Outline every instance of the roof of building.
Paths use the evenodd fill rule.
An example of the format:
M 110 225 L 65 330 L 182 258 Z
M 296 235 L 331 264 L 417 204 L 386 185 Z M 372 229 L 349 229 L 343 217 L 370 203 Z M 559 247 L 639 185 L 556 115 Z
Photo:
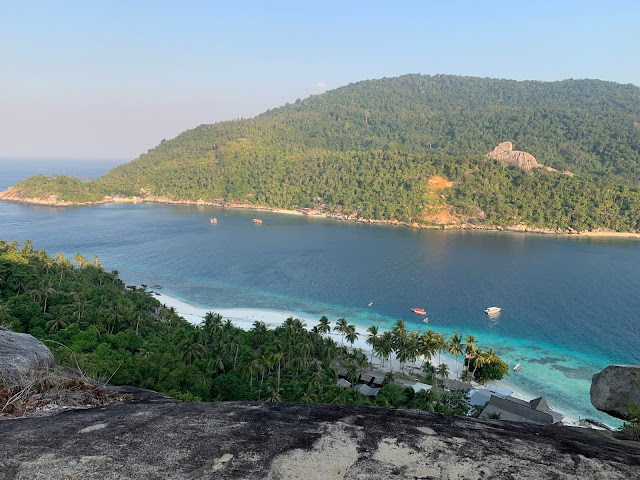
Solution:
M 462 390 L 466 392 L 470 391 L 474 388 L 471 384 L 454 379 L 446 378 L 442 380 L 443 387 L 452 390 Z
M 347 377 L 348 375 L 348 370 L 343 368 L 338 371 L 338 377 Z
M 341 378 L 337 380 L 336 385 L 340 387 L 351 387 L 351 383 L 345 379 L 343 378 Z
M 368 385 L 363 384 L 359 384 L 352 388 L 356 389 L 355 390 L 368 397 L 375 397 L 378 393 L 380 389 L 378 388 L 373 388 L 368 386 Z
M 375 377 L 374 375 L 368 374 L 361 374 L 360 377 L 360 381 L 362 381 L 364 383 L 369 383 L 373 381 Z
M 492 384 L 488 384 L 486 388 L 489 391 L 499 396 L 505 397 L 510 396 L 513 392 L 507 389 L 502 388 L 494 385 Z
M 413 385 L 417 382 L 396 378 L 394 378 L 394 383 L 396 384 L 404 387 L 407 388 L 413 387 Z
M 490 414 L 495 413 L 499 414 L 501 420 L 522 422 L 544 424 L 550 424 L 554 422 L 553 417 L 548 413 L 533 409 L 529 403 L 524 401 L 519 401 L 513 397 L 503 398 L 492 394 L 487 406 L 480 415 L 480 418 L 489 418 Z
M 431 390 L 432 386 L 428 384 L 417 382 L 411 386 L 415 392 L 426 391 L 427 391 Z
M 468 392 L 470 398 L 469 403 L 472 405 L 482 405 L 486 404 L 489 400 L 492 394 L 488 390 L 484 389 L 475 389 Z

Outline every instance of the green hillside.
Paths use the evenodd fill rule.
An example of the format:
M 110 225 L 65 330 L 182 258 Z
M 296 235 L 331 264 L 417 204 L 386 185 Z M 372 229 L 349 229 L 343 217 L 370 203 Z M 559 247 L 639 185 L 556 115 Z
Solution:
M 362 218 L 430 223 L 472 223 L 492 225 L 526 224 L 533 226 L 583 229 L 606 228 L 624 230 L 640 228 L 640 198 L 637 188 L 640 177 L 640 87 L 595 80 L 569 80 L 557 82 L 517 81 L 467 77 L 410 75 L 356 83 L 271 110 L 254 118 L 199 126 L 161 144 L 127 165 L 120 166 L 88 186 L 62 177 L 29 179 L 16 186 L 26 196 L 43 197 L 43 192 L 56 192 L 60 200 L 91 201 L 104 195 L 160 196 L 178 200 L 221 200 L 285 208 L 308 206 Z M 486 158 L 486 154 L 502 141 L 512 141 L 516 149 L 531 153 L 540 164 L 578 174 L 574 177 L 539 169 L 527 173 Z M 447 188 L 433 188 L 428 179 L 438 175 L 455 183 Z

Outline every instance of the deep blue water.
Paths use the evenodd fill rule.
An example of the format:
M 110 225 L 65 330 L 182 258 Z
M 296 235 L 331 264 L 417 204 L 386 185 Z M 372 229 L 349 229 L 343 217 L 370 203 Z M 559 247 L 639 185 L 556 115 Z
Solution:
M 589 394 L 591 376 L 610 363 L 640 363 L 640 337 L 630 334 L 631 326 L 640 331 L 640 242 L 636 240 L 593 239 L 484 232 L 416 231 L 410 229 L 336 222 L 323 219 L 252 211 L 183 206 L 113 204 L 90 207 L 52 208 L 0 203 L 0 238 L 21 241 L 31 239 L 38 248 L 72 257 L 78 251 L 90 258 L 96 253 L 106 268 L 118 270 L 126 283 L 162 284 L 166 292 L 198 305 L 217 307 L 251 307 L 293 311 L 314 319 L 325 313 L 332 319 L 345 316 L 349 321 L 366 326 L 375 323 L 388 328 L 398 318 L 404 318 L 414 330 L 427 327 L 409 309 L 415 305 L 426 308 L 430 320 L 428 327 L 450 335 L 455 331 L 477 335 L 481 346 L 493 346 L 508 364 L 522 363 L 522 370 L 504 382 L 531 395 L 544 395 L 554 407 L 575 416 L 597 418 L 614 425 L 616 421 L 590 407 Z M 96 177 L 114 165 L 64 164 L 69 173 Z M 8 177 L 20 179 L 20 165 L 12 165 L 13 173 L 0 161 L 0 188 L 6 188 Z M 489 319 L 482 311 L 492 305 L 504 307 L 498 319 Z M 32 175 L 34 166 L 23 165 L 22 171 Z M 251 219 L 259 215 L 264 224 L 252 224 Z M 218 217 L 218 225 L 208 223 L 212 216 Z

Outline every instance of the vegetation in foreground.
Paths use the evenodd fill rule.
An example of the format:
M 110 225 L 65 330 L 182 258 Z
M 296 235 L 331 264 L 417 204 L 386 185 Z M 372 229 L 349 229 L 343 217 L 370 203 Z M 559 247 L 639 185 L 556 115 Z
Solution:
M 469 408 L 464 393 L 443 391 L 436 376 L 446 377 L 449 368 L 443 364 L 436 368 L 430 362 L 423 362 L 424 379 L 436 386 L 430 391 L 418 393 L 393 383 L 389 375 L 375 400 L 370 399 L 352 389 L 336 387 L 337 369 L 346 367 L 349 379 L 355 383 L 359 372 L 367 368 L 370 360 L 362 350 L 351 348 L 359 333 L 343 318 L 332 326 L 325 316 L 310 331 L 300 319 L 287 318 L 279 328 L 270 331 L 262 322 L 255 322 L 251 331 L 244 331 L 211 311 L 199 326 L 192 325 L 144 291 L 127 289 L 116 272 L 106 273 L 95 256 L 91 262 L 80 253 L 71 261 L 59 253 L 54 258 L 26 241 L 22 248 L 15 242 L 0 241 L 0 324 L 41 338 L 53 352 L 58 365 L 77 369 L 95 378 L 117 384 L 130 384 L 168 394 L 180 399 L 213 401 L 242 400 L 341 403 L 412 408 L 445 413 L 466 414 Z M 475 378 L 481 381 L 502 377 L 508 369 L 492 350 L 483 351 L 477 348 L 475 337 L 454 335 L 448 340 L 441 334 L 429 330 L 421 335 L 407 331 L 403 320 L 398 320 L 392 332 L 379 332 L 376 327 L 369 327 L 367 341 L 384 365 L 394 353 L 401 364 L 414 363 L 420 354 L 429 359 L 444 352 L 466 357 L 466 368 L 461 367 L 463 379 Z M 322 335 L 333 329 L 342 335 L 341 344 Z

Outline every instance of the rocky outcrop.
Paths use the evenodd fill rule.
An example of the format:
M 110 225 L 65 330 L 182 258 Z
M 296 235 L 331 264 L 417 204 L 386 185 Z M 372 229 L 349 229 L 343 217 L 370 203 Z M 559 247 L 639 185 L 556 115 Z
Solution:
M 531 154 L 523 151 L 515 151 L 511 142 L 503 142 L 494 148 L 494 150 L 486 155 L 490 158 L 498 160 L 507 165 L 516 166 L 522 170 L 528 171 L 541 166 Z
M 616 440 L 604 433 L 587 430 L 492 421 L 403 410 L 355 406 L 228 402 L 224 403 L 199 403 L 119 404 L 97 409 L 72 411 L 55 416 L 0 422 L 0 479 L 54 479 L 69 478 L 136 479 L 164 478 L 181 479 L 380 479 L 427 478 L 504 479 L 525 478 L 636 479 L 640 470 L 640 444 Z
M 591 402 L 595 408 L 617 418 L 625 420 L 629 420 L 629 405 L 635 405 L 640 406 L 640 366 L 620 365 L 611 365 L 593 376 L 590 392 Z
M 29 376 L 31 372 L 36 372 L 53 368 L 54 364 L 54 357 L 47 347 L 40 341 L 28 334 L 17 333 L 0 326 L 0 372 L 2 379 L 11 382 L 18 381 L 21 377 Z

